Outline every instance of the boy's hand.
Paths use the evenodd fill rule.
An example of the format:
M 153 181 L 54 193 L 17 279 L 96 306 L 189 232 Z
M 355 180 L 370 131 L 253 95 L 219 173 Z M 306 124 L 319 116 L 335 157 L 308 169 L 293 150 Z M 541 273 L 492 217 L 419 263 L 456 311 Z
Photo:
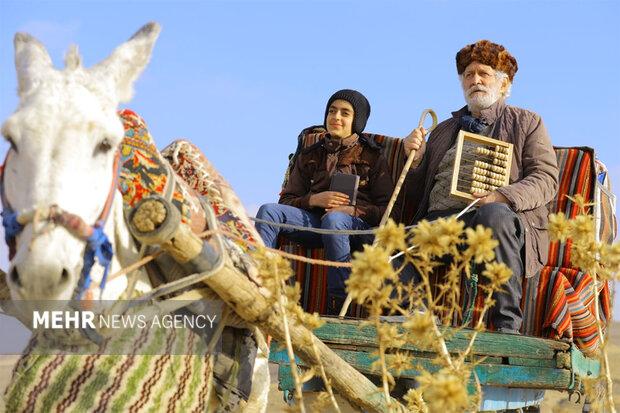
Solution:
M 334 208 L 341 206 L 345 206 L 349 204 L 349 198 L 346 194 L 334 191 L 324 191 L 310 196 L 309 203 L 311 207 L 320 207 L 325 209 L 329 209 Z
M 336 212 L 340 212 L 345 213 L 349 215 L 354 216 L 355 212 L 355 210 L 354 206 L 350 206 L 348 205 L 346 206 L 341 206 L 328 209 L 326 209 L 326 215 L 327 213 Z

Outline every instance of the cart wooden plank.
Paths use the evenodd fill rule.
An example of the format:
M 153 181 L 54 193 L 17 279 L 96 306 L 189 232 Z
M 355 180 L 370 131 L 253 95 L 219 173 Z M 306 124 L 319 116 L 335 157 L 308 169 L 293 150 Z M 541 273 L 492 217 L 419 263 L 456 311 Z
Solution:
M 510 357 L 532 359 L 553 359 L 557 351 L 566 351 L 570 350 L 570 344 L 565 342 L 534 337 L 530 337 L 489 332 L 478 333 L 473 349 L 473 354 L 479 355 L 501 357 Z M 361 320 L 344 320 L 325 318 L 326 323 L 314 331 L 315 335 L 323 342 L 336 344 L 366 346 L 377 347 L 376 330 L 373 326 L 360 326 Z M 465 350 L 473 333 L 471 329 L 457 329 L 444 327 L 449 330 L 453 330 L 454 334 L 449 334 L 446 342 L 448 350 L 452 353 L 458 353 Z M 403 349 L 427 354 L 428 350 L 411 344 L 406 344 Z

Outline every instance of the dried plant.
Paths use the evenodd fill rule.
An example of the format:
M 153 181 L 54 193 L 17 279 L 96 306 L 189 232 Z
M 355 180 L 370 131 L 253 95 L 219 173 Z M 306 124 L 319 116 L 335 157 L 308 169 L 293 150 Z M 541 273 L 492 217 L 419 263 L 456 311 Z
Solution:
M 310 366 L 301 374 L 296 363 L 289 328 L 290 323 L 296 323 L 306 326 L 310 331 L 320 327 L 323 323 L 317 313 L 311 314 L 305 312 L 299 305 L 301 293 L 300 285 L 296 283 L 290 285 L 289 281 L 293 273 L 289 261 L 279 255 L 271 253 L 260 247 L 251 254 L 257 266 L 264 287 L 270 292 L 268 300 L 282 319 L 285 335 L 285 343 L 290 363 L 291 371 L 295 384 L 295 396 L 298 403 L 291 407 L 294 411 L 305 412 L 302 388 L 303 384 L 316 376 L 322 377 L 326 390 L 315 402 L 312 411 L 316 411 L 330 403 L 338 413 L 340 409 L 336 401 L 331 384 L 325 373 L 324 367 L 320 359 L 315 343 L 311 336 L 305 337 L 305 345 L 312 349 L 318 362 L 317 366 Z
M 460 412 L 477 409 L 480 398 L 478 394 L 469 396 L 467 386 L 472 373 L 472 364 L 465 364 L 466 357 L 470 354 L 478 331 L 483 331 L 485 313 L 493 304 L 492 296 L 512 275 L 511 270 L 503 264 L 496 263 L 494 250 L 499 243 L 493 239 L 491 230 L 483 227 L 465 228 L 464 223 L 451 216 L 430 222 L 422 221 L 407 234 L 403 226 L 390 221 L 377 232 L 378 243 L 354 254 L 351 276 L 347 282 L 348 291 L 357 303 L 365 306 L 369 313 L 368 323 L 376 327 L 378 344 L 375 362 L 371 365 L 382 377 L 383 391 L 389 406 L 391 390 L 396 382 L 393 375 L 412 368 L 412 357 L 407 351 L 398 351 L 408 342 L 422 349 L 436 352 L 437 356 L 432 362 L 438 367 L 433 373 L 422 366 L 415 366 L 420 373 L 417 377 L 418 388 L 408 390 L 404 398 L 408 409 L 413 412 Z M 460 286 L 463 273 L 469 279 L 476 278 L 478 274 L 486 279 L 479 287 L 485 294 L 484 307 L 466 350 L 462 354 L 454 355 L 449 353 L 446 341 L 454 331 L 446 328 L 456 316 L 461 316 Z M 419 282 L 406 284 L 399 281 L 399 273 L 407 265 L 413 265 L 421 276 Z M 395 269 L 389 263 L 389 255 L 395 252 L 405 252 L 402 268 Z M 448 266 L 441 285 L 432 285 L 432 274 L 439 266 Z M 387 314 L 405 316 L 401 325 L 382 321 L 382 316 Z M 408 251 L 406 240 L 417 247 Z M 433 288 L 439 293 L 433 295 Z
M 445 413 L 477 410 L 481 399 L 480 385 L 474 373 L 475 362 L 470 357 L 478 333 L 484 330 L 486 313 L 494 304 L 492 297 L 513 275 L 505 264 L 495 262 L 495 249 L 499 243 L 493 238 L 492 230 L 481 226 L 466 229 L 463 222 L 451 217 L 421 222 L 408 233 L 403 226 L 390 221 L 378 230 L 376 244 L 364 246 L 363 251 L 354 253 L 351 275 L 347 281 L 347 289 L 353 299 L 367 309 L 370 317 L 361 325 L 372 325 L 377 331 L 378 348 L 373 354 L 376 358 L 371 367 L 381 375 L 382 390 L 391 411 L 399 408 L 389 395 L 395 384 L 395 375 L 414 368 L 418 369 L 417 387 L 408 390 L 404 397 L 407 409 L 412 412 L 438 412 Z M 300 285 L 287 283 L 292 274 L 289 262 L 282 258 L 259 249 L 254 255 L 265 287 L 270 291 L 272 304 L 282 318 L 287 336 L 286 341 L 298 403 L 294 410 L 305 411 L 301 389 L 304 382 L 315 376 L 323 378 L 326 388 L 312 407 L 314 411 L 320 411 L 330 404 L 340 411 L 322 364 L 310 366 L 301 374 L 296 365 L 288 329 L 288 323 L 301 323 L 313 330 L 323 324 L 317 314 L 306 314 L 299 305 Z M 583 213 L 571 221 L 561 214 L 550 215 L 549 227 L 552 238 L 564 242 L 570 238 L 573 265 L 587 271 L 594 279 L 593 285 L 618 278 L 620 270 L 620 244 L 608 245 L 596 241 L 593 218 L 587 214 L 588 206 L 581 197 L 573 198 Z M 447 340 L 461 328 L 445 328 L 455 321 L 469 318 L 461 310 L 461 281 L 463 276 L 484 294 L 482 306 L 465 350 L 458 354 L 448 352 Z M 614 411 L 607 355 L 604 343 L 601 348 L 603 381 L 590 380 L 585 387 L 593 401 L 593 405 Z M 423 350 L 435 352 L 431 368 L 414 364 L 412 354 L 400 349 L 406 344 L 412 344 Z M 398 275 L 406 265 L 413 265 L 421 279 L 415 283 L 402 283 Z M 440 285 L 433 285 L 433 273 L 442 265 L 447 270 Z M 390 261 L 390 254 L 402 251 L 404 259 L 400 268 L 395 268 Z M 382 315 L 398 315 L 404 318 L 400 324 L 383 321 Z M 469 395 L 468 388 L 472 375 L 476 392 Z M 312 338 L 308 337 L 307 344 L 316 350 Z M 605 326 L 599 324 L 599 334 L 602 338 Z M 598 294 L 594 294 L 598 320 Z
M 569 197 L 578 207 L 580 213 L 575 218 L 570 220 L 563 214 L 551 214 L 549 220 L 550 239 L 562 242 L 570 241 L 571 264 L 576 267 L 588 273 L 592 279 L 592 293 L 598 332 L 601 342 L 598 357 L 601 362 L 603 375 L 598 379 L 592 379 L 584 381 L 586 394 L 592 403 L 593 411 L 606 411 L 615 412 L 613 397 L 613 383 L 609 367 L 605 332 L 608 326 L 600 316 L 600 310 L 599 293 L 604 283 L 620 279 L 620 243 L 609 245 L 597 240 L 594 218 L 589 212 L 591 205 L 580 195 Z

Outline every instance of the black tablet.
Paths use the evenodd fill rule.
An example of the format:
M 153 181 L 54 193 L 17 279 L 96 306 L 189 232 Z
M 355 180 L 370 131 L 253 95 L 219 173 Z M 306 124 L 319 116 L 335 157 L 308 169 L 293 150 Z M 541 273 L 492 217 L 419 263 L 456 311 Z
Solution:
M 335 172 L 331 179 L 330 187 L 330 191 L 335 191 L 343 193 L 349 196 L 350 205 L 356 205 L 356 201 L 357 193 L 359 182 L 360 177 L 358 175 Z

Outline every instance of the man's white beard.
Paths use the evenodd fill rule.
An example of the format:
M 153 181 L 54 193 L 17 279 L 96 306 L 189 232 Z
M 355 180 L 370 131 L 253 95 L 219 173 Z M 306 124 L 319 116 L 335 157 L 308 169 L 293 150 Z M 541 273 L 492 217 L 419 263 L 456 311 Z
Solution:
M 467 90 L 463 89 L 464 96 L 467 103 L 468 107 L 471 112 L 478 112 L 491 106 L 500 98 L 501 83 L 497 82 L 498 84 L 496 88 L 491 88 L 480 85 L 475 85 Z M 477 93 L 473 95 L 470 94 L 477 90 L 481 90 L 485 93 Z

